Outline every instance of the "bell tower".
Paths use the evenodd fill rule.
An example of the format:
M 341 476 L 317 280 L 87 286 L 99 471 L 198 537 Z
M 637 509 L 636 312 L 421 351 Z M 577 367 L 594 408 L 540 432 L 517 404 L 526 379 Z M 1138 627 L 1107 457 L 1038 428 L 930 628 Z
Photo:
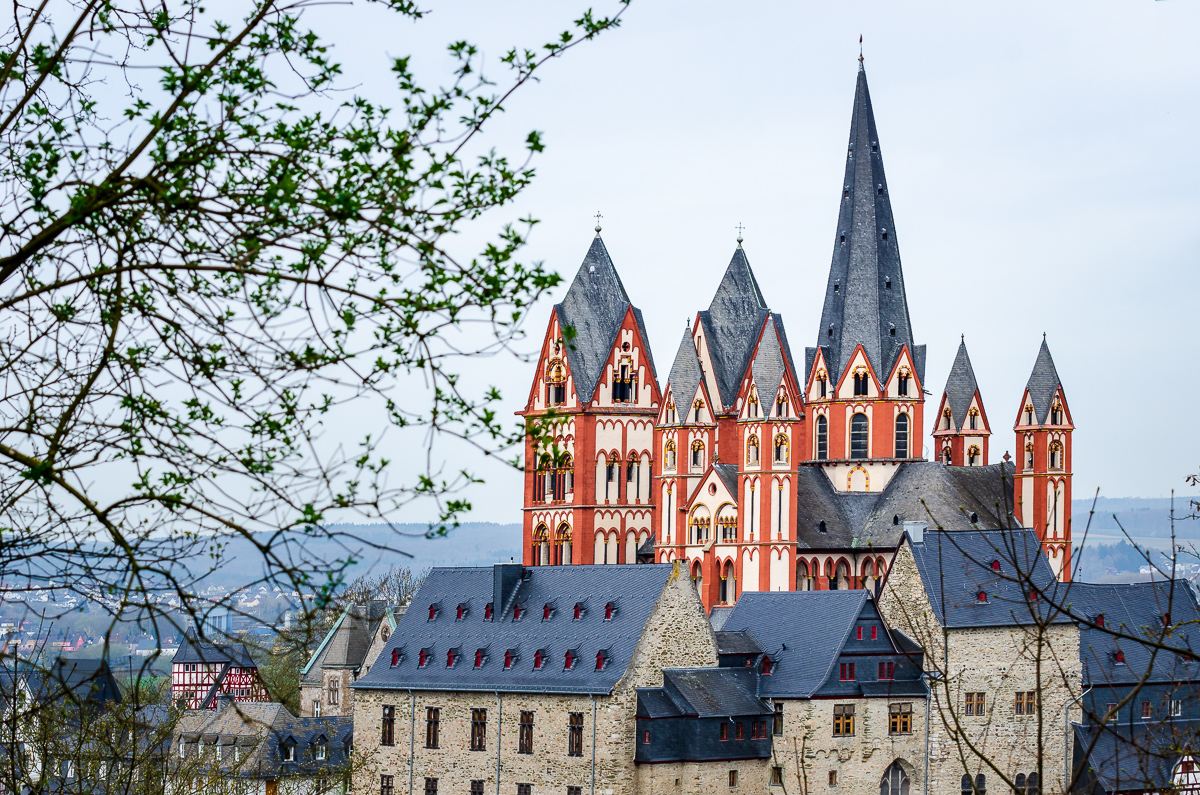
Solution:
M 988 445 L 990 429 L 983 403 L 964 341 L 961 341 L 935 419 L 933 433 L 935 454 L 941 463 L 953 466 L 986 466 L 988 462 Z
M 1069 580 L 1071 571 L 1071 439 L 1074 428 L 1064 391 L 1047 344 L 1044 338 L 1025 391 L 1014 426 L 1017 454 L 1014 501 L 1015 512 L 1022 526 L 1034 529 L 1038 534 L 1052 566 L 1061 581 Z

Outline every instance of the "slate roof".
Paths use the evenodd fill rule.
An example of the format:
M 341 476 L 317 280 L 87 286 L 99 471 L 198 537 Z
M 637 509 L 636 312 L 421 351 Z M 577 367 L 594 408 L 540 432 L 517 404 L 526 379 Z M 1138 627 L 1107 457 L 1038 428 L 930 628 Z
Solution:
M 382 651 L 380 662 L 354 684 L 353 688 L 610 694 L 626 671 L 649 618 L 674 569 L 671 564 L 626 564 L 603 566 L 510 567 L 521 574 L 515 591 L 490 621 L 484 621 L 485 605 L 494 602 L 494 573 L 507 568 L 433 568 Z M 565 654 L 570 649 L 579 659 L 571 670 L 564 670 Z M 447 651 L 457 648 L 461 656 L 452 667 L 447 667 Z M 596 654 L 604 650 L 609 660 L 602 670 L 596 670 Z M 541 671 L 533 668 L 536 651 L 542 650 L 546 660 Z M 510 670 L 503 667 L 506 650 L 513 650 L 516 657 Z M 418 666 L 421 649 L 429 649 L 430 658 L 424 669 Z M 483 667 L 474 668 L 476 650 L 486 650 Z M 586 605 L 581 620 L 574 620 L 573 610 L 576 602 Z M 390 666 L 393 649 L 400 649 L 403 655 L 397 667 Z M 616 605 L 612 621 L 604 620 L 607 603 Z M 455 620 L 459 604 L 466 606 L 464 620 Z M 553 605 L 552 618 L 544 621 L 544 605 Z M 514 604 L 523 608 L 520 620 L 513 622 Z M 429 620 L 430 605 L 439 605 L 435 620 Z
M 758 348 L 751 366 L 754 383 L 757 387 L 760 405 L 764 417 L 771 417 L 775 410 L 776 404 L 774 398 L 786 371 L 785 355 L 775 328 L 782 323 L 776 321 L 777 315 L 770 315 L 767 319 Z
M 764 650 L 749 630 L 733 630 L 729 631 L 715 631 L 719 655 L 732 655 L 761 654 Z
M 759 694 L 764 697 L 809 698 L 817 691 L 829 676 L 845 641 L 868 598 L 868 592 L 860 589 L 840 591 L 745 592 L 738 600 L 724 623 L 725 632 L 744 630 L 752 634 L 771 656 L 775 663 L 772 676 L 760 678 Z M 814 643 L 813 638 L 821 638 L 821 643 Z
M 909 543 L 937 620 L 944 626 L 959 628 L 970 627 L 995 627 L 1033 624 L 1035 613 L 1050 623 L 1072 623 L 1070 616 L 1052 608 L 1052 603 L 1059 598 L 1057 581 L 1035 532 L 1029 529 L 1010 530 L 925 530 L 922 542 Z M 1028 598 L 1031 583 L 1044 596 L 1031 603 Z M 986 595 L 986 602 L 979 602 L 977 596 L 982 590 Z M 999 561 L 1000 571 L 992 570 L 993 561 Z
M 385 601 L 373 600 L 363 605 L 350 605 L 346 607 L 302 671 L 302 681 L 307 684 L 319 684 L 322 680 L 322 670 L 329 668 L 347 668 L 357 671 L 366 661 L 366 656 L 380 626 L 388 617 L 389 607 Z
M 257 667 L 244 643 L 236 642 L 217 642 L 203 641 L 198 638 L 194 627 L 187 630 L 173 659 L 173 663 L 233 664 L 239 667 Z
M 1175 765 L 1179 762 L 1184 748 L 1196 752 L 1196 739 L 1200 734 L 1200 721 L 1173 720 L 1168 722 L 1135 723 L 1131 729 L 1123 725 L 1118 731 L 1112 727 L 1073 725 L 1077 771 L 1081 755 L 1096 741 L 1086 761 L 1097 783 L 1107 792 L 1154 791 L 1169 791 Z
M 924 382 L 925 348 L 914 343 L 889 193 L 864 69 L 858 71 L 844 181 L 838 221 L 832 262 L 816 345 L 823 350 L 831 374 L 842 374 L 858 344 L 862 344 L 871 365 L 880 379 L 888 377 L 904 344 L 909 347 L 920 382 Z M 806 350 L 806 373 L 811 371 L 817 348 Z
M 720 478 L 730 494 L 735 504 L 738 502 L 739 492 L 737 478 L 738 478 L 738 467 L 736 464 L 714 463 L 711 466 Z
M 1030 396 L 1038 423 L 1043 425 L 1047 422 L 1056 392 L 1061 385 L 1047 342 L 1043 339 L 1034 367 L 1026 386 Z
M 674 397 L 677 409 L 681 417 L 685 417 L 697 392 L 702 376 L 702 372 L 691 329 L 685 331 L 671 369 L 668 383 Z
M 68 696 L 78 703 L 97 707 L 110 702 L 120 703 L 124 697 L 107 661 L 102 659 L 59 658 L 47 668 L 27 663 L 21 663 L 15 668 L 5 666 L 0 668 L 0 705 L 7 706 L 13 693 L 21 686 L 39 703 L 59 701 Z
M 973 512 L 982 527 L 998 528 L 1011 526 L 1007 514 L 1012 508 L 1013 463 L 1004 463 L 982 467 L 948 467 L 938 462 L 912 461 L 900 464 L 885 488 L 878 492 L 838 492 L 820 466 L 801 466 L 796 473 L 797 538 L 801 547 L 815 549 L 865 547 L 893 548 L 899 544 L 905 521 L 928 521 L 931 513 L 936 523 L 951 530 L 972 528 L 970 517 Z M 825 522 L 826 533 L 819 532 L 820 522 Z
M 705 332 L 715 377 L 723 406 L 727 409 L 735 405 L 741 380 L 746 371 L 763 325 L 769 314 L 766 303 L 743 250 L 739 245 L 733 256 L 708 310 L 698 313 Z
M 703 717 L 765 715 L 773 714 L 774 709 L 756 694 L 758 677 L 757 670 L 753 668 L 733 668 L 706 667 L 700 668 L 663 669 L 664 684 L 661 690 L 680 715 Z M 639 688 L 639 701 L 642 694 L 650 689 Z
M 1171 625 L 1183 625 L 1183 629 L 1165 642 L 1174 646 L 1200 649 L 1200 644 L 1189 637 L 1193 627 L 1200 626 L 1200 612 L 1193 592 L 1184 580 L 1121 584 L 1101 584 L 1073 582 L 1065 586 L 1059 598 L 1073 616 L 1094 623 L 1098 614 L 1103 614 L 1105 629 L 1096 628 L 1089 623 L 1080 624 L 1080 653 L 1085 682 L 1098 684 L 1135 683 L 1150 672 L 1149 682 L 1171 682 L 1198 679 L 1200 664 L 1185 664 L 1176 654 L 1164 651 L 1153 654 L 1151 648 L 1136 642 L 1132 638 L 1159 639 L 1163 628 L 1163 614 L 1170 614 Z M 1119 649 L 1124 653 L 1125 665 L 1116 664 L 1115 653 Z M 1123 638 L 1114 637 L 1113 632 L 1131 637 Z
M 582 404 L 591 401 L 626 312 L 632 305 L 601 238 L 597 233 L 562 303 L 555 306 L 560 323 L 575 328 L 576 334 L 572 344 L 567 346 L 567 357 L 577 394 Z M 632 308 L 644 345 L 643 351 L 652 378 L 656 378 L 649 340 L 640 311 Z
M 953 427 L 961 431 L 966 423 L 971 402 L 978 391 L 978 385 L 964 341 L 960 341 L 959 348 L 947 380 L 945 391 L 948 406 L 951 410 Z

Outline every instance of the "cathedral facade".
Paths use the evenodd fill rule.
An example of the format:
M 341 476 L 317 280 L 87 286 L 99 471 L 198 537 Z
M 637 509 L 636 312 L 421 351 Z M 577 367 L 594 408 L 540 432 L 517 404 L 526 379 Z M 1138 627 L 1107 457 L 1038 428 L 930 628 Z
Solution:
M 526 408 L 520 413 L 527 425 L 522 558 L 527 566 L 681 561 L 694 578 L 706 608 L 733 605 L 742 592 L 877 588 L 906 529 L 914 523 L 951 529 L 1035 529 L 1059 578 L 1069 579 L 1071 561 L 1071 419 L 1066 397 L 1044 338 L 1014 422 L 1014 457 L 992 463 L 989 418 L 963 341 L 932 420 L 928 460 L 925 452 L 925 346 L 915 343 L 889 194 L 865 72 L 859 68 L 831 267 L 815 343 L 795 359 L 780 314 L 770 308 L 739 242 L 708 308 L 697 312 L 683 336 L 661 390 L 641 313 L 632 303 L 597 230 L 589 250 L 564 299 L 551 313 Z

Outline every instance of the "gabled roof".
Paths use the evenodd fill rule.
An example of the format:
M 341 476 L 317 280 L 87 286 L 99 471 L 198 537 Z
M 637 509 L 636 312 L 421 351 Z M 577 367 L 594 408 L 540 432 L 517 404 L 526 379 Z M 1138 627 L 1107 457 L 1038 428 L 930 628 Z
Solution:
M 301 672 L 304 681 L 311 683 L 320 682 L 323 668 L 346 668 L 357 670 L 366 662 L 366 656 L 382 622 L 388 619 L 388 606 L 385 601 L 373 600 L 361 605 L 353 604 L 346 607 Z
M 1013 464 L 1004 463 L 981 467 L 948 467 L 936 462 L 915 461 L 902 463 L 881 492 L 837 492 L 821 467 L 801 466 L 796 473 L 797 538 L 802 548 L 845 548 L 870 546 L 892 548 L 899 544 L 905 521 L 919 521 L 939 524 L 951 530 L 972 530 L 971 513 L 975 514 L 979 525 L 989 528 L 1009 527 L 1010 521 L 1005 514 L 1012 511 Z M 825 533 L 819 531 L 820 522 L 825 522 Z
M 673 395 L 677 409 L 685 414 L 690 408 L 691 402 L 695 396 L 702 377 L 700 362 L 696 351 L 694 339 L 690 328 L 685 331 L 671 369 L 669 376 L 668 386 Z
M 56 702 L 68 697 L 79 704 L 98 706 L 111 702 L 121 702 L 123 697 L 120 686 L 105 659 L 60 658 L 45 668 L 30 663 L 20 662 L 16 668 L 0 667 L 0 704 L 6 705 L 12 693 L 19 688 L 26 689 L 31 697 L 39 703 Z
M 652 379 L 656 377 L 648 338 L 640 311 L 633 307 L 601 238 L 597 233 L 562 303 L 555 306 L 560 323 L 575 328 L 576 336 L 567 347 L 567 356 L 579 401 L 584 404 L 592 400 L 605 364 L 608 360 L 627 310 L 632 308 L 644 346 L 644 352 Z
M 708 310 L 699 312 L 701 322 L 705 330 L 708 348 L 723 407 L 730 408 L 736 403 L 740 382 L 747 369 L 760 331 L 769 311 L 743 250 L 739 245 L 733 256 Z
M 764 697 L 808 698 L 812 696 L 827 679 L 843 646 L 868 599 L 868 592 L 862 589 L 839 591 L 743 592 L 724 623 L 725 632 L 747 630 L 766 649 L 775 662 L 773 674 L 760 678 L 759 694 Z
M 1050 623 L 1072 623 L 1072 618 L 1052 606 L 1058 595 L 1056 579 L 1035 532 L 1029 529 L 1010 530 L 925 530 L 922 542 L 908 542 L 937 620 L 944 626 L 953 628 L 1019 626 L 1035 623 L 1035 615 Z M 1030 583 L 1044 596 L 1031 603 L 1029 597 Z M 986 601 L 979 602 L 979 592 L 986 593 Z M 993 569 L 993 562 L 999 562 L 999 571 Z
M 719 655 L 734 655 L 761 654 L 764 650 L 749 630 L 715 631 Z
M 1154 655 L 1152 648 L 1131 639 L 1159 640 L 1163 630 L 1163 616 L 1169 613 L 1171 625 L 1184 627 L 1164 640 L 1170 646 L 1200 649 L 1200 639 L 1192 641 L 1189 637 L 1191 627 L 1200 626 L 1200 612 L 1193 592 L 1185 580 L 1120 584 L 1070 583 L 1062 588 L 1060 599 L 1074 616 L 1088 622 L 1095 622 L 1097 616 L 1103 613 L 1105 629 L 1100 629 L 1088 623 L 1081 624 L 1080 653 L 1085 682 L 1095 685 L 1138 682 L 1149 673 L 1148 682 L 1170 682 L 1200 679 L 1200 663 L 1185 663 L 1175 653 L 1160 650 Z M 1123 652 L 1125 664 L 1117 664 L 1114 653 L 1118 649 Z M 1131 637 L 1117 638 L 1111 632 Z
M 1075 756 L 1074 765 L 1078 772 L 1083 752 L 1091 746 L 1091 752 L 1084 761 L 1086 771 L 1080 781 L 1085 782 L 1092 775 L 1105 792 L 1162 792 L 1171 790 L 1174 769 L 1184 754 L 1196 755 L 1195 742 L 1200 733 L 1200 721 L 1174 719 L 1167 722 L 1134 722 L 1132 726 L 1109 724 L 1105 726 L 1073 726 Z M 1091 788 L 1078 787 L 1080 792 Z
M 945 390 L 946 402 L 951 411 L 953 428 L 962 430 L 966 422 L 971 403 L 978 391 L 978 384 L 963 340 L 960 345 L 949 375 Z
M 664 684 L 662 689 L 682 715 L 701 717 L 769 715 L 774 709 L 757 695 L 758 674 L 755 668 L 734 668 L 706 667 L 702 668 L 663 669 Z M 639 697 L 643 691 L 639 688 Z
M 188 629 L 173 659 L 174 663 L 231 664 L 240 667 L 258 667 L 243 642 L 212 642 L 199 640 L 194 627 Z
M 728 491 L 735 504 L 739 501 L 739 492 L 737 479 L 738 475 L 738 466 L 735 464 L 713 463 L 712 467 Z
M 751 366 L 754 382 L 757 388 L 760 405 L 764 417 L 770 417 L 775 408 L 775 395 L 787 369 L 787 363 L 776 328 L 781 326 L 781 321 L 777 321 L 778 315 L 769 315 Z
M 380 660 L 351 687 L 367 689 L 413 689 L 458 691 L 603 694 L 611 693 L 626 671 L 651 614 L 672 574 L 672 564 L 626 564 L 602 566 L 511 567 L 520 572 L 514 593 L 489 621 L 484 620 L 485 606 L 494 600 L 494 568 L 433 568 L 383 649 Z M 565 654 L 569 649 L 579 656 L 571 670 L 564 670 Z M 456 647 L 462 656 L 452 667 L 447 667 L 447 651 Z M 542 670 L 534 670 L 534 656 L 540 649 L 546 657 Z M 596 654 L 604 650 L 608 659 L 602 670 L 596 670 Z M 513 650 L 516 657 L 511 668 L 504 670 L 505 651 Z M 577 602 L 586 605 L 580 620 L 574 620 L 573 608 Z M 485 649 L 484 666 L 474 668 L 475 653 Z M 420 650 L 430 650 L 426 667 L 419 667 Z M 390 665 L 393 650 L 401 650 L 402 658 L 396 667 Z M 555 606 L 550 620 L 542 620 L 547 603 Z M 464 620 L 455 620 L 459 604 L 467 606 Z M 605 620 L 606 604 L 616 606 L 612 620 Z M 513 605 L 521 605 L 522 617 L 513 622 Z M 429 619 L 431 604 L 440 606 L 433 621 Z
M 1039 424 L 1046 424 L 1057 391 L 1061 385 L 1047 342 L 1043 339 L 1034 367 L 1026 386 Z
M 919 380 L 924 383 L 924 347 L 914 343 L 890 199 L 865 72 L 859 67 L 834 251 L 816 345 L 824 350 L 832 378 L 840 377 L 858 345 L 862 344 L 872 368 L 880 379 L 888 378 L 904 345 L 910 349 Z M 816 348 L 807 350 L 806 365 L 811 373 Z

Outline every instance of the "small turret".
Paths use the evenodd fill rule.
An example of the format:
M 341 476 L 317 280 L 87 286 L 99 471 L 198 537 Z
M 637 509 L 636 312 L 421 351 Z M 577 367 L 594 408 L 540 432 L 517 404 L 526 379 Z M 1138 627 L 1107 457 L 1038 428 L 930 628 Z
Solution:
M 988 462 L 988 447 L 990 428 L 973 369 L 964 341 L 961 342 L 940 403 L 933 432 L 935 450 L 939 461 L 950 466 L 986 466 Z

